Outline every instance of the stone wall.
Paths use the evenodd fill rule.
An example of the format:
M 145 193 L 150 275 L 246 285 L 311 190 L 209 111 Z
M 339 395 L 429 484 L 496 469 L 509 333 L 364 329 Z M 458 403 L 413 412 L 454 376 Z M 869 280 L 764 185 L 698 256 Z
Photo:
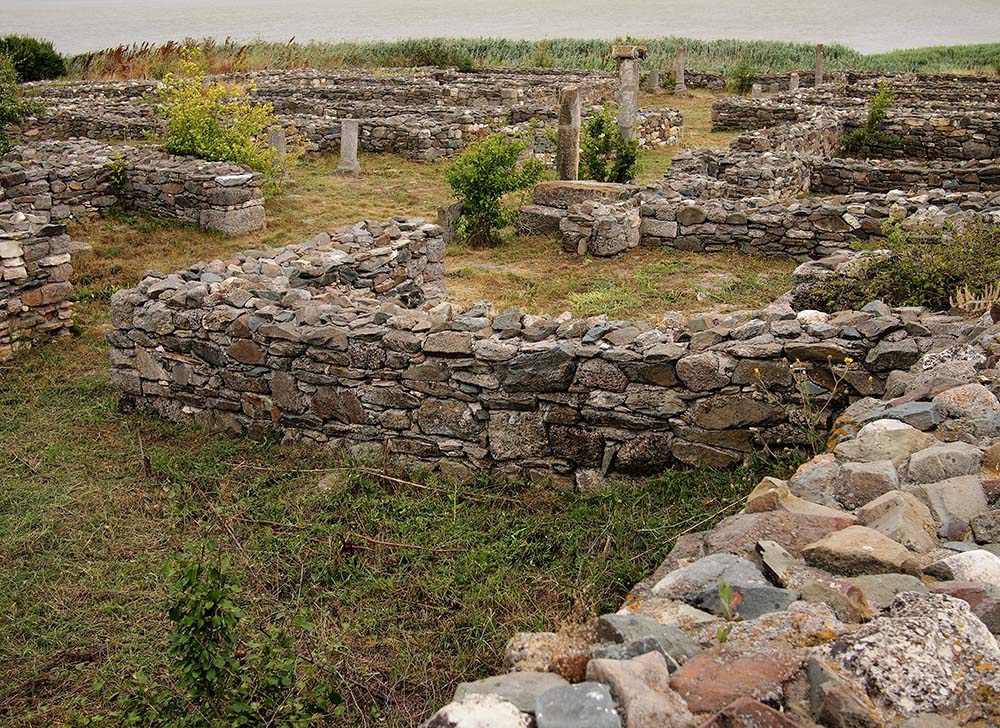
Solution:
M 810 191 L 820 194 L 848 194 L 858 191 L 883 192 L 894 190 L 904 190 L 914 191 L 938 188 L 951 191 L 972 192 L 986 192 L 1000 190 L 1000 162 L 996 160 L 974 160 L 963 162 L 905 160 L 869 160 L 834 158 L 816 158 L 810 161 L 811 168 Z
M 46 224 L 37 217 L 11 211 L 11 203 L 0 199 L 0 361 L 10 358 L 17 350 L 29 347 L 36 342 L 68 333 L 72 323 L 72 304 L 69 300 L 73 290 L 69 280 L 71 273 L 71 244 L 63 226 Z
M 255 84 L 251 97 L 272 104 L 287 133 L 302 133 L 309 151 L 336 151 L 339 147 L 341 119 L 350 118 L 360 120 L 360 148 L 366 151 L 395 153 L 412 159 L 431 160 L 452 154 L 492 131 L 534 136 L 537 154 L 550 152 L 543 128 L 555 128 L 558 91 L 564 85 L 580 86 L 583 103 L 589 107 L 616 98 L 616 79 L 604 73 L 496 69 L 470 73 L 423 70 L 410 74 L 368 74 L 360 72 L 267 71 L 219 76 L 219 80 Z M 154 103 L 157 84 L 145 81 L 59 83 L 34 83 L 25 86 L 48 103 L 47 111 L 24 124 L 23 134 L 46 138 L 134 139 L 163 133 L 163 121 Z M 643 148 L 654 148 L 679 141 L 682 116 L 674 109 L 646 109 L 641 116 L 638 137 Z
M 232 234 L 240 234 L 263 228 L 264 210 L 260 175 L 243 166 L 170 155 L 151 147 L 112 146 L 89 140 L 77 139 L 64 142 L 51 141 L 16 147 L 0 161 L 0 200 L 8 199 L 18 211 L 44 211 L 52 222 L 61 222 L 93 216 L 113 205 L 139 209 L 161 219 L 176 219 L 206 229 Z
M 440 468 L 447 476 L 468 478 L 485 471 L 513 477 L 548 477 L 587 489 L 607 475 L 644 475 L 675 462 L 730 465 L 761 444 L 800 444 L 807 435 L 796 421 L 803 376 L 814 398 L 877 395 L 890 371 L 911 365 L 925 350 L 961 339 L 959 320 L 913 310 L 852 313 L 815 323 L 779 301 L 765 311 L 695 317 L 659 327 L 639 322 L 528 316 L 515 309 L 494 314 L 485 303 L 460 312 L 439 301 L 443 247 L 439 228 L 417 220 L 361 224 L 289 249 L 250 251 L 227 263 L 201 264 L 169 276 L 147 275 L 135 289 L 116 294 L 112 302 L 112 379 L 128 403 L 152 407 L 170 419 L 195 421 L 234 432 L 254 428 L 275 428 L 289 438 L 366 453 L 388 453 L 394 462 Z

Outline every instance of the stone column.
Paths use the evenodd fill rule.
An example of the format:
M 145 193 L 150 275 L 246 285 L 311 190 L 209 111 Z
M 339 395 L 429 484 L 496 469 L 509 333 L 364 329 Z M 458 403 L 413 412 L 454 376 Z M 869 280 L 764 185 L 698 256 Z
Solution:
M 685 82 L 685 71 L 686 53 L 684 48 L 677 48 L 675 58 L 675 95 L 683 96 L 687 95 L 688 91 Z
M 824 67 L 824 44 L 817 44 L 816 49 L 815 85 L 818 87 L 823 83 Z
M 276 163 L 282 177 L 287 173 L 287 142 L 285 130 L 280 127 L 273 127 L 268 130 L 267 141 L 267 146 L 275 150 L 276 154 Z
M 762 85 L 758 83 L 753 83 L 751 91 L 751 99 L 760 99 L 762 95 Z
M 359 122 L 355 119 L 343 119 L 341 123 L 340 152 L 340 160 L 336 172 L 345 175 L 357 175 L 360 171 L 360 165 L 357 157 L 359 136 Z
M 558 132 L 556 154 L 556 164 L 557 172 L 559 180 L 577 180 L 579 173 L 579 146 L 581 123 L 581 109 L 579 88 L 575 86 L 567 86 L 560 90 L 559 99 Z
M 647 91 L 651 93 L 657 93 L 661 90 L 660 70 L 657 68 L 653 68 L 648 72 L 647 81 Z
M 793 92 L 798 90 L 799 86 L 799 73 L 791 73 L 789 79 L 789 91 Z
M 619 101 L 618 126 L 623 139 L 630 139 L 634 137 L 634 129 L 637 119 L 638 100 L 640 76 L 639 71 L 639 60 L 646 58 L 646 49 L 642 46 L 616 46 L 611 48 L 611 55 L 619 61 Z
M 777 81 L 770 84 L 769 92 L 772 96 L 777 95 L 780 91 L 780 85 Z

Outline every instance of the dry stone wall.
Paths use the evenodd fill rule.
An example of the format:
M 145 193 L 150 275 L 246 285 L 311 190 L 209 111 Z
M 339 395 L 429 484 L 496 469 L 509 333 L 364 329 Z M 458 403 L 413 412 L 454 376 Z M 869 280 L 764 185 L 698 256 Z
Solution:
M 134 289 L 116 294 L 112 302 L 112 380 L 130 404 L 152 407 L 171 420 L 192 420 L 231 432 L 273 427 L 287 437 L 361 453 L 387 453 L 394 462 L 440 468 L 448 477 L 470 478 L 485 471 L 520 478 L 548 477 L 582 489 L 596 486 L 606 475 L 635 476 L 658 471 L 673 462 L 732 465 L 761 444 L 801 444 L 807 434 L 797 417 L 804 385 L 815 400 L 878 395 L 891 371 L 909 366 L 926 351 L 960 343 L 967 330 L 960 319 L 931 315 L 916 309 L 853 312 L 837 317 L 801 317 L 783 300 L 763 312 L 701 316 L 658 327 L 646 323 L 524 315 L 519 309 L 495 313 L 484 303 L 459 312 L 443 300 L 441 229 L 418 220 L 399 219 L 382 223 L 363 223 L 288 249 L 249 251 L 232 261 L 201 264 L 171 275 L 149 275 Z
M 615 98 L 616 80 L 599 72 L 541 72 L 499 69 L 468 73 L 424 70 L 409 74 L 377 75 L 352 72 L 289 71 L 234 74 L 218 77 L 222 80 L 255 84 L 252 97 L 272 104 L 286 132 L 303 134 L 308 151 L 336 151 L 339 147 L 341 119 L 359 119 L 361 148 L 366 151 L 395 153 L 412 159 L 431 160 L 452 154 L 488 133 L 498 131 L 535 137 L 537 153 L 551 152 L 543 128 L 555 126 L 558 92 L 563 85 L 577 85 L 587 108 Z M 88 137 L 98 139 L 138 138 L 163 132 L 163 121 L 153 102 L 157 85 L 147 81 L 40 83 L 25 85 L 49 104 L 43 114 L 25 124 L 23 134 L 45 138 Z M 647 109 L 641 116 L 638 137 L 643 148 L 654 148 L 679 141 L 682 115 L 674 109 Z
M 260 175 L 240 165 L 212 162 L 166 154 L 154 148 L 106 145 L 92 140 L 76 139 L 65 142 L 52 141 L 16 147 L 0 161 L 0 200 L 8 200 L 16 210 L 45 212 L 50 221 L 59 222 L 89 217 L 115 205 L 142 210 L 156 217 L 179 220 L 206 229 L 231 234 L 240 234 L 263 228 L 265 220 Z
M 73 288 L 69 281 L 71 273 L 71 243 L 62 226 L 44 223 L 44 219 L 12 211 L 10 202 L 0 199 L 0 361 L 10 358 L 17 350 L 29 347 L 36 342 L 66 334 L 73 323 L 71 297 Z

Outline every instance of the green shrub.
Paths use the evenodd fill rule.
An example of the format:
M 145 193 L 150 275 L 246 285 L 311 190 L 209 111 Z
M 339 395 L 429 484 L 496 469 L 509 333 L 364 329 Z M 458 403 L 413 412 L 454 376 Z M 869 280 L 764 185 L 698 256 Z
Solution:
M 528 145 L 523 141 L 510 138 L 502 134 L 494 134 L 465 150 L 450 166 L 446 176 L 450 187 L 463 207 L 457 231 L 472 245 L 486 245 L 498 243 L 498 231 L 512 222 L 513 211 L 504 205 L 503 198 L 507 194 L 531 187 L 541 179 L 545 167 L 539 160 L 532 158 L 520 160 Z
M 319 724 L 336 709 L 341 697 L 325 683 L 314 659 L 300 657 L 293 648 L 293 636 L 283 629 L 271 629 L 249 638 L 239 634 L 244 611 L 239 607 L 240 586 L 230 575 L 229 565 L 211 542 L 196 555 L 180 553 L 163 569 L 169 583 L 169 618 L 174 628 L 169 636 L 170 674 L 156 679 L 141 673 L 134 676 L 132 690 L 119 696 L 120 708 L 111 715 L 117 725 L 150 728 L 228 728 L 232 726 L 273 726 L 277 728 L 306 728 Z M 76 725 L 102 724 L 101 718 L 81 718 Z M 312 626 L 299 622 L 295 624 L 306 633 Z
M 206 83 L 204 70 L 200 64 L 196 53 L 187 53 L 178 74 L 168 74 L 159 92 L 160 106 L 166 118 L 167 125 L 163 145 L 167 151 L 175 154 L 193 156 L 212 161 L 228 161 L 243 164 L 274 180 L 279 176 L 281 163 L 278 152 L 266 144 L 267 130 L 278 122 L 271 104 L 256 103 L 249 100 L 248 89 L 234 84 Z
M 66 74 L 66 65 L 62 56 L 55 51 L 51 41 L 37 39 L 30 36 L 8 35 L 0 38 L 0 55 L 11 57 L 19 82 L 25 82 L 57 78 Z
M 729 68 L 727 70 L 725 75 L 727 87 L 731 92 L 743 94 L 750 92 L 757 78 L 757 69 L 751 61 L 746 58 L 742 58 Z
M 948 310 L 951 306 L 951 299 L 959 288 L 966 287 L 973 293 L 984 294 L 992 283 L 1000 279 L 1000 227 L 974 226 L 950 237 L 940 232 L 932 234 L 908 233 L 896 228 L 878 246 L 888 249 L 889 255 L 876 255 L 867 259 L 858 270 L 848 274 L 837 273 L 825 279 L 808 296 L 807 306 L 827 311 L 857 308 L 875 299 L 880 299 L 890 305 L 920 305 L 935 310 Z
M 43 107 L 39 102 L 27 101 L 21 99 L 17 81 L 16 71 L 10 59 L 5 55 L 0 54 L 0 155 L 6 153 L 11 145 L 11 140 L 5 128 L 7 124 L 18 124 L 28 115 L 39 112 Z
M 606 105 L 588 119 L 582 130 L 581 141 L 580 169 L 582 178 L 605 182 L 625 183 L 634 180 L 638 172 L 638 139 L 623 139 L 618 127 L 614 110 Z
M 900 143 L 900 139 L 893 135 L 887 134 L 884 130 L 887 120 L 888 112 L 895 100 L 894 96 L 889 90 L 886 82 L 879 82 L 877 91 L 870 101 L 869 110 L 865 125 L 846 134 L 841 140 L 842 151 L 846 154 L 853 154 L 865 147 L 872 146 L 893 146 Z

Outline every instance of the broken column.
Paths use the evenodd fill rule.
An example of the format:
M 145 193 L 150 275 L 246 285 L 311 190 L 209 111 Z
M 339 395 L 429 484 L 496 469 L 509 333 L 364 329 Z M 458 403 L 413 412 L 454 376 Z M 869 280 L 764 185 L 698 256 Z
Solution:
M 340 160 L 336 171 L 339 174 L 352 175 L 360 173 L 360 166 L 357 156 L 358 149 L 359 123 L 357 119 L 344 119 L 341 123 L 340 152 Z
M 556 163 L 558 178 L 562 180 L 578 180 L 579 158 L 579 146 L 581 123 L 581 109 L 579 88 L 575 86 L 569 86 L 561 89 L 559 97 L 558 136 L 557 135 Z
M 772 96 L 777 95 L 780 91 L 780 84 L 777 82 L 772 82 L 769 88 L 769 92 Z
M 283 128 L 275 126 L 268 130 L 267 141 L 267 146 L 275 151 L 275 166 L 279 170 L 280 176 L 284 177 L 287 172 L 287 143 L 286 134 Z
M 789 91 L 793 92 L 798 90 L 799 86 L 799 73 L 791 73 L 789 79 Z
M 762 85 L 758 83 L 753 83 L 751 90 L 751 99 L 760 99 L 762 95 Z
M 823 83 L 824 67 L 824 44 L 817 44 L 816 49 L 815 85 L 818 87 Z
M 651 93 L 658 93 L 661 87 L 660 72 L 658 68 L 653 68 L 648 72 L 647 81 L 647 91 Z
M 646 57 L 647 52 L 645 46 L 631 45 L 614 45 L 611 50 L 611 56 L 619 61 L 619 101 L 618 126 L 623 139 L 630 139 L 634 137 L 634 129 L 637 117 L 640 74 L 639 73 L 639 61 Z
M 683 96 L 687 95 L 687 88 L 685 84 L 685 69 L 686 53 L 684 48 L 679 48 L 676 50 L 675 63 L 675 95 Z

